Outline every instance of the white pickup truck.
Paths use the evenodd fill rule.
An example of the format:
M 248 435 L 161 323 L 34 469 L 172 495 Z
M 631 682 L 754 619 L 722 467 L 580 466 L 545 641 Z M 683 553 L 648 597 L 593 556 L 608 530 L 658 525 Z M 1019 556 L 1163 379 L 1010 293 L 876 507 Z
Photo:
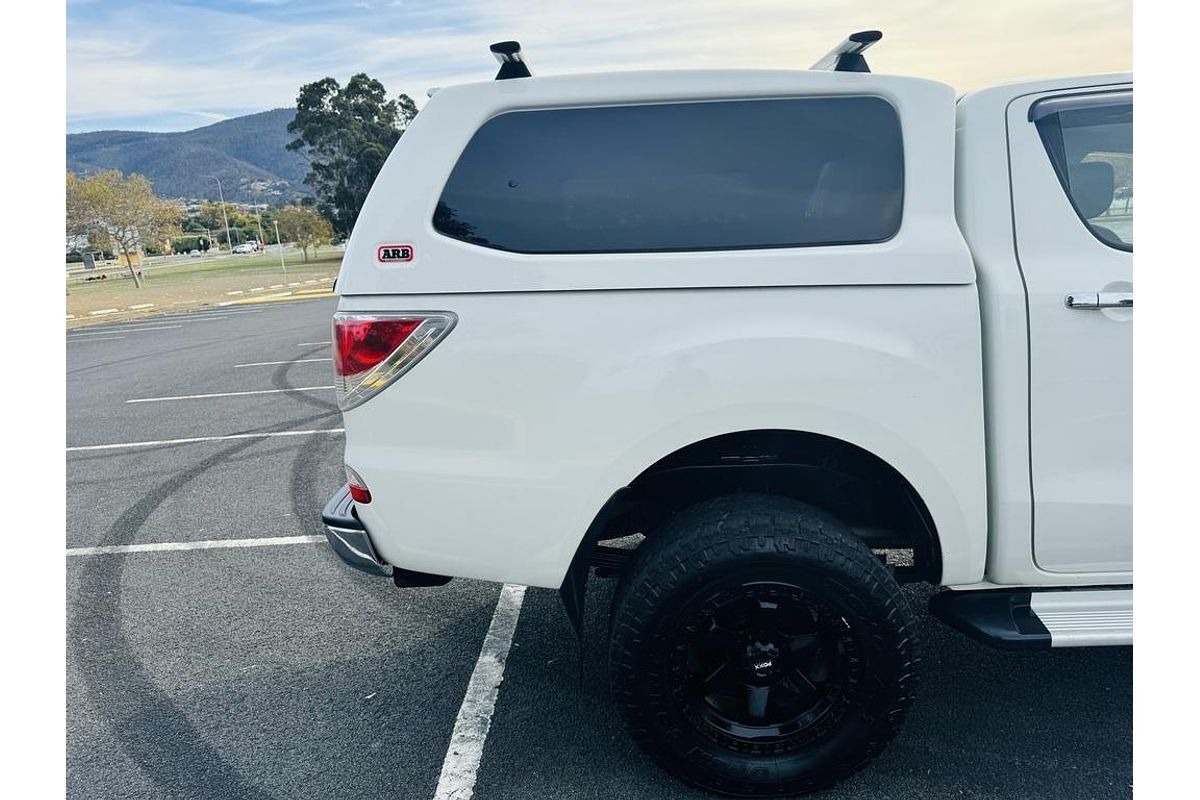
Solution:
M 1003 648 L 1131 644 L 1132 76 L 1103 75 L 998 86 L 962 96 L 934 81 L 869 73 L 862 52 L 879 33 L 854 34 L 809 71 L 648 71 L 532 78 L 516 42 L 492 46 L 502 65 L 498 80 L 437 90 L 395 148 L 374 185 L 345 252 L 333 338 L 349 480 L 323 513 L 332 546 L 351 565 L 407 586 L 439 585 L 452 576 L 557 588 L 578 631 L 589 570 L 620 577 L 612 611 L 609 676 L 615 701 L 637 742 L 673 775 L 722 794 L 768 796 L 822 789 L 861 767 L 895 735 L 914 695 L 918 661 L 914 615 L 900 582 L 936 584 L 932 613 L 970 636 Z

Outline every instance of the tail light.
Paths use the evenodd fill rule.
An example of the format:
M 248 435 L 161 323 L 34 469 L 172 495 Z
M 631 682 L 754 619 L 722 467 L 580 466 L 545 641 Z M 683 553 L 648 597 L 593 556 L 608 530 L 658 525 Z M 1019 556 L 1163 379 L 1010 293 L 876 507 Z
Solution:
M 373 315 L 338 312 L 333 319 L 333 351 L 338 402 L 342 412 L 354 408 L 377 394 L 410 369 L 446 336 L 457 322 L 457 316 L 450 312 Z

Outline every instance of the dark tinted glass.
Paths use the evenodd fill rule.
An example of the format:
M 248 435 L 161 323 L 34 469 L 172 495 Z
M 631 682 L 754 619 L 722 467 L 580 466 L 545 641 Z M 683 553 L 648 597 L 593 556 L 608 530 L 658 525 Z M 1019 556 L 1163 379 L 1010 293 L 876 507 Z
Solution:
M 1114 248 L 1131 251 L 1133 240 L 1133 111 L 1132 92 L 1125 91 L 1093 95 L 1077 95 L 1041 100 L 1032 107 L 1030 117 L 1036 124 L 1058 178 L 1080 218 L 1097 238 Z
M 884 241 L 900 227 L 903 187 L 903 151 L 898 115 L 888 102 L 871 96 L 667 104 L 512 112 L 492 118 L 476 132 L 450 176 L 435 213 L 434 226 L 445 235 L 484 246 L 527 253 L 668 251 L 778 247 Z

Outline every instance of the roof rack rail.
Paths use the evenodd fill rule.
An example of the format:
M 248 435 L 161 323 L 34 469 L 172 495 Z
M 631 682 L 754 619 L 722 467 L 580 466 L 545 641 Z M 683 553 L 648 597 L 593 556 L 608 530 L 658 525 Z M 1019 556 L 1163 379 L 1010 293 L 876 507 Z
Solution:
M 862 53 L 869 47 L 880 40 L 883 34 L 877 30 L 869 30 L 852 33 L 845 40 L 816 62 L 810 69 L 868 73 L 870 69 Z
M 496 80 L 531 77 L 531 73 L 523 58 L 520 42 L 514 41 L 504 41 L 490 45 L 490 50 L 500 63 L 500 68 L 496 76 Z

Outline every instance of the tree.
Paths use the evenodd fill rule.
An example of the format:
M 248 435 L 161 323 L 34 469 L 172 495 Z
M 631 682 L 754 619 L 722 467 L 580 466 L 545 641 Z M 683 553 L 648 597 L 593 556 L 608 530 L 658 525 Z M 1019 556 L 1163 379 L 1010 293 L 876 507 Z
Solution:
M 359 72 L 343 87 L 332 77 L 302 86 L 298 95 L 296 115 L 287 130 L 298 137 L 287 145 L 288 150 L 300 151 L 308 160 L 310 168 L 305 180 L 320 199 L 319 208 L 339 233 L 349 236 L 369 190 L 388 155 L 418 110 L 410 96 L 401 93 L 395 100 L 387 100 L 383 83 Z
M 108 241 L 116 251 L 122 254 L 136 287 L 142 286 L 140 273 L 134 268 L 132 256 L 142 244 L 156 244 L 176 233 L 182 212 L 176 203 L 163 200 L 154 195 L 150 181 L 143 176 L 134 173 L 125 178 L 119 171 L 109 170 L 83 179 L 71 173 L 67 173 L 67 215 L 68 233 L 74 226 L 77 233 L 88 233 L 90 241 Z
M 66 204 L 65 225 L 66 245 L 68 250 L 76 250 L 78 241 L 84 237 L 90 237 L 91 232 L 89 228 L 92 216 L 86 195 L 81 186 L 81 180 L 75 173 L 66 172 Z
M 278 212 L 276 219 L 282 236 L 290 241 L 294 241 L 301 247 L 305 263 L 308 259 L 308 248 L 330 243 L 333 231 L 329 222 L 312 208 L 297 206 L 288 206 Z

